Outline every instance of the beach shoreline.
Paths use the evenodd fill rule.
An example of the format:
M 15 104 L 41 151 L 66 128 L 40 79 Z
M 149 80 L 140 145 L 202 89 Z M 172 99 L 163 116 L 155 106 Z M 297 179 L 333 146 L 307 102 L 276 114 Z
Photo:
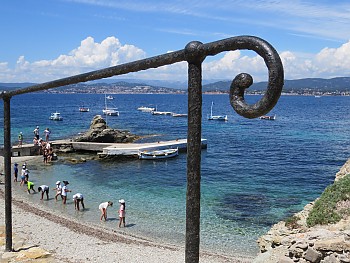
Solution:
M 12 207 L 12 215 L 13 233 L 24 238 L 28 244 L 36 245 L 50 252 L 54 258 L 62 262 L 125 262 L 184 262 L 185 256 L 185 250 L 183 246 L 175 246 L 167 244 L 163 244 L 141 237 L 137 237 L 124 232 L 108 229 L 97 225 L 85 223 L 69 217 L 63 214 L 59 214 L 32 203 L 23 196 L 13 194 Z M 241 258 L 207 252 L 201 250 L 200 255 L 200 262 L 206 263 L 221 262 L 235 262 L 240 263 L 251 262 L 252 258 Z M 26 157 L 13 157 L 11 162 L 37 162 L 42 157 L 38 156 L 30 156 Z M 0 185 L 0 209 L 4 210 L 4 185 Z M 2 224 L 5 224 L 5 216 L 2 212 L 0 216 Z M 1 157 L 0 163 L 0 171 L 3 171 L 3 157 Z

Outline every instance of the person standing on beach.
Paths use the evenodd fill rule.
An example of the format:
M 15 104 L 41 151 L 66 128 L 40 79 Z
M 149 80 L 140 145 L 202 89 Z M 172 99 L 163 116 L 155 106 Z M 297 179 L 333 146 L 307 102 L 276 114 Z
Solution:
M 49 128 L 46 128 L 44 131 L 45 137 L 45 141 L 48 142 L 49 142 L 49 138 L 51 131 L 50 132 Z
M 123 227 L 125 227 L 125 201 L 126 200 L 122 199 L 120 201 L 119 199 L 120 207 L 118 212 L 119 216 L 119 228 L 120 228 L 122 223 L 123 223 Z
M 37 127 L 33 130 L 34 136 L 38 141 L 39 139 L 39 126 L 35 126 Z
M 101 210 L 101 215 L 100 219 L 102 222 L 103 218 L 106 222 L 107 218 L 107 210 L 108 206 L 113 206 L 113 202 L 109 201 L 107 202 L 101 203 L 99 206 L 100 212 Z
M 45 192 L 46 194 L 47 200 L 49 200 L 49 186 L 45 185 L 42 185 L 38 187 L 38 192 L 41 192 L 41 200 L 43 200 L 44 194 Z
M 34 190 L 33 191 L 35 194 L 36 192 L 34 188 L 34 183 L 29 181 L 26 181 L 28 194 L 30 194 L 30 190 Z
M 21 179 L 20 186 L 24 185 L 24 184 L 26 180 L 26 175 L 25 177 L 26 171 L 26 164 L 24 163 L 22 167 L 21 174 Z
M 21 131 L 18 136 L 18 147 L 22 147 L 23 143 L 23 134 Z
M 62 192 L 62 188 L 61 183 L 62 182 L 58 181 L 56 183 L 56 188 L 52 189 L 55 190 L 56 190 L 55 200 L 57 201 L 57 197 L 60 196 L 61 196 L 61 199 L 63 199 L 61 194 Z
M 82 194 L 80 193 L 75 193 L 77 194 L 73 195 L 74 205 L 75 203 L 75 209 L 79 211 L 80 211 L 80 202 L 81 204 L 83 209 L 85 209 L 84 202 L 84 198 Z
M 14 181 L 12 182 L 18 182 L 17 177 L 18 179 L 18 163 L 14 163 Z
M 63 181 L 64 186 L 62 187 L 61 194 L 63 204 L 66 204 L 67 198 L 67 193 L 72 191 L 70 190 L 68 190 L 67 185 L 70 183 L 67 181 Z

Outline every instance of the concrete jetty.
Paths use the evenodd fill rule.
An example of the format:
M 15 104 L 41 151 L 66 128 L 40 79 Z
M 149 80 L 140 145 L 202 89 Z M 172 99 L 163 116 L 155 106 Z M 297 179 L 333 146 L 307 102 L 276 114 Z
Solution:
M 55 151 L 55 152 L 59 152 L 63 148 L 70 148 L 74 151 L 79 152 L 93 152 L 97 153 L 101 157 L 112 156 L 123 157 L 121 156 L 130 157 L 137 157 L 139 151 L 147 150 L 151 150 L 173 148 L 178 148 L 180 152 L 186 152 L 187 148 L 187 139 L 176 139 L 178 140 L 162 141 L 153 142 L 145 143 L 105 143 L 83 142 L 76 142 L 69 140 L 58 140 L 50 142 Z M 39 155 L 39 147 L 31 144 L 25 144 L 21 147 L 15 146 L 12 147 L 12 156 L 24 156 Z M 207 139 L 201 139 L 202 149 L 207 148 Z M 0 155 L 3 155 L 2 151 Z

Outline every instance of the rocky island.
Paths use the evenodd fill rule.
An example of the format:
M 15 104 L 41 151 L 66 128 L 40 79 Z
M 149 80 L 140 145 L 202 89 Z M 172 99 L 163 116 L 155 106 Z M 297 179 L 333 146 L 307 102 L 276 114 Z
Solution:
M 79 142 L 87 142 L 110 143 L 131 143 L 141 138 L 141 136 L 136 135 L 132 134 L 127 130 L 123 130 L 113 129 L 108 126 L 106 122 L 101 115 L 96 115 L 91 122 L 89 130 L 85 134 L 81 135 L 74 139 L 74 141 Z

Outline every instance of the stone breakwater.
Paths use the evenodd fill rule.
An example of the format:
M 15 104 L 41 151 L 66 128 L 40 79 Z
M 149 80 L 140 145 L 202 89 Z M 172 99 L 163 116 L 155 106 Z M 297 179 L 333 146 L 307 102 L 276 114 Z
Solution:
M 297 262 L 304 263 L 308 262 L 315 263 L 346 263 L 350 262 L 350 217 L 346 218 L 335 224 L 316 226 L 308 228 L 306 222 L 307 217 L 315 202 L 312 202 L 305 206 L 303 210 L 295 215 L 299 220 L 296 222 L 298 227 L 292 229 L 287 227 L 284 221 L 277 223 L 269 230 L 267 234 L 261 237 L 257 240 L 260 250 L 259 255 L 254 259 L 253 263 L 293 263 Z M 350 173 L 350 158 L 342 167 L 335 177 L 336 181 Z

